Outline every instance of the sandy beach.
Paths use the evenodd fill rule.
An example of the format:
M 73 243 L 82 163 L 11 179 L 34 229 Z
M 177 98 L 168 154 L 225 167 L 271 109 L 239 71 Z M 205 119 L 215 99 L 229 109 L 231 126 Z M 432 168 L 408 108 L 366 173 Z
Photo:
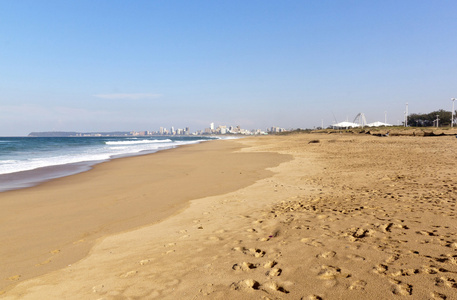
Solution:
M 188 201 L 206 196 L 229 192 L 250 185 L 258 179 L 272 175 L 264 168 L 276 165 L 289 158 L 285 155 L 266 153 L 260 155 L 245 153 L 234 153 L 240 148 L 240 144 L 233 142 L 222 143 L 216 142 L 185 146 L 148 155 L 118 159 L 98 165 L 91 171 L 50 181 L 32 188 L 0 193 L 0 218 L 1 222 L 0 237 L 2 244 L 0 248 L 1 265 L 0 272 L 0 287 L 5 287 L 17 280 L 20 281 L 61 268 L 84 257 L 97 239 L 103 236 L 155 223 L 180 211 L 189 205 Z
M 340 134 L 336 133 L 270 136 L 211 142 L 183 147 L 149 155 L 119 159 L 98 165 L 91 171 L 51 181 L 32 188 L 0 193 L 1 282 L 0 298 L 5 299 L 397 299 L 457 299 L 457 224 L 456 220 L 457 178 L 456 138 L 452 136 L 436 137 L 401 136 L 378 137 L 364 134 Z

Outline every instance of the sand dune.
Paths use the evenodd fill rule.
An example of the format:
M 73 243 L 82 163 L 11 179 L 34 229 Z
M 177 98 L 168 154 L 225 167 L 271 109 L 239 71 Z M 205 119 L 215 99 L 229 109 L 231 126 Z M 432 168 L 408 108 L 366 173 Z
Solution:
M 186 210 L 159 223 L 100 239 L 84 259 L 62 269 L 22 282 L 2 295 L 4 299 L 329 299 L 457 299 L 457 227 L 455 206 L 457 195 L 457 159 L 454 154 L 457 144 L 455 137 L 378 137 L 362 135 L 299 135 L 242 139 L 243 149 L 232 149 L 247 154 L 275 153 L 286 154 L 293 158 L 269 168 L 270 174 L 246 186 L 220 194 L 193 200 Z

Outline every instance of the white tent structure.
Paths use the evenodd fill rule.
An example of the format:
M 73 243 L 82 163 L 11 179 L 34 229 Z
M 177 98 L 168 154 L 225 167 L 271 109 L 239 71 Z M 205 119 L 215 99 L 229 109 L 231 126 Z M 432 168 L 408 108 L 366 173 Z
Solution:
M 334 124 L 332 126 L 333 129 L 344 129 L 353 128 L 362 127 L 366 126 L 367 122 L 366 123 L 365 115 L 362 113 L 360 113 L 355 117 L 353 122 L 346 121 Z
M 364 127 L 366 127 L 364 126 L 371 127 L 394 126 L 390 124 L 377 121 L 372 123 L 367 123 L 366 120 L 364 113 L 360 113 L 355 117 L 353 122 L 346 121 L 334 124 L 332 126 L 333 129 L 344 129 Z
M 390 126 L 394 126 L 390 124 L 377 121 L 372 123 L 366 124 L 366 126 L 371 127 L 375 127 Z
M 344 129 L 360 127 L 360 125 L 356 123 L 345 121 L 343 122 L 337 123 L 332 125 L 332 128 L 335 129 Z

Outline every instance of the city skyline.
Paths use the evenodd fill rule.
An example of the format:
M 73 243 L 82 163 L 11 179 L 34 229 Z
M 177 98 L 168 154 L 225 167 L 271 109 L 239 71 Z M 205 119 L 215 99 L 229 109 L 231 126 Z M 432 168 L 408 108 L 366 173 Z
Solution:
M 221 125 L 215 126 L 214 121 L 208 125 L 210 126 L 203 129 L 198 129 L 194 131 L 190 131 L 190 127 L 180 128 L 176 128 L 172 126 L 168 128 L 161 126 L 156 130 L 124 131 L 104 132 L 98 131 L 86 132 L 64 131 L 36 131 L 30 132 L 27 136 L 37 137 L 38 136 L 70 136 L 83 137 L 106 136 L 157 136 L 161 135 L 166 136 L 192 136 L 215 135 L 263 135 L 271 133 L 281 133 L 289 130 L 283 128 L 274 126 L 264 129 L 266 130 L 258 129 L 245 129 L 238 125 L 236 126 L 228 125 Z
M 251 129 L 275 126 L 283 128 L 314 128 L 352 119 L 359 113 L 365 113 L 369 122 L 382 121 L 397 125 L 404 120 L 405 103 L 409 103 L 409 113 L 423 113 L 440 109 L 451 110 L 451 98 L 457 97 L 455 82 L 457 75 L 457 41 L 451 37 L 457 34 L 454 13 L 457 9 L 457 2 L 399 1 L 232 1 L 228 2 L 190 1 L 172 1 L 160 2 L 139 0 L 132 3 L 116 0 L 66 2 L 25 0 L 21 1 L 0 1 L 0 119 L 0 136 L 24 136 L 33 131 L 75 131 L 79 132 L 141 130 L 172 124 L 178 128 L 204 129 L 210 123 L 239 125 Z

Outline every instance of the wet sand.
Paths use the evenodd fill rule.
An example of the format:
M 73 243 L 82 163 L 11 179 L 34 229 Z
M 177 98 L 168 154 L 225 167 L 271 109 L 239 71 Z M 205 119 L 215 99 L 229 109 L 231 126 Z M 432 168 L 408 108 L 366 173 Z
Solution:
M 0 248 L 1 265 L 0 270 L 0 289 L 20 281 L 64 267 L 84 257 L 97 239 L 103 236 L 158 222 L 187 207 L 189 200 L 231 191 L 250 185 L 258 179 L 271 175 L 265 168 L 277 165 L 288 157 L 269 152 L 261 155 L 235 153 L 241 146 L 235 141 L 214 141 L 195 145 L 190 145 L 137 157 L 121 158 L 97 165 L 90 171 L 62 178 L 52 180 L 35 187 L 0 193 L 0 240 L 3 244 Z
M 6 299 L 292 299 L 457 299 L 457 160 L 456 155 L 457 141 L 456 137 L 377 137 L 365 135 L 317 134 L 298 134 L 218 142 L 215 147 L 238 149 L 240 144 L 244 146 L 237 155 L 251 155 L 247 161 L 266 155 L 256 167 L 262 175 L 243 186 L 223 191 L 195 197 L 187 208 L 159 223 L 112 235 L 103 234 L 84 259 L 62 269 L 22 282 L 2 295 Z M 239 175 L 237 164 L 229 163 L 226 171 L 231 179 Z M 214 166 L 209 166 L 204 172 L 210 172 Z M 143 190 L 144 185 L 139 185 L 137 190 Z

